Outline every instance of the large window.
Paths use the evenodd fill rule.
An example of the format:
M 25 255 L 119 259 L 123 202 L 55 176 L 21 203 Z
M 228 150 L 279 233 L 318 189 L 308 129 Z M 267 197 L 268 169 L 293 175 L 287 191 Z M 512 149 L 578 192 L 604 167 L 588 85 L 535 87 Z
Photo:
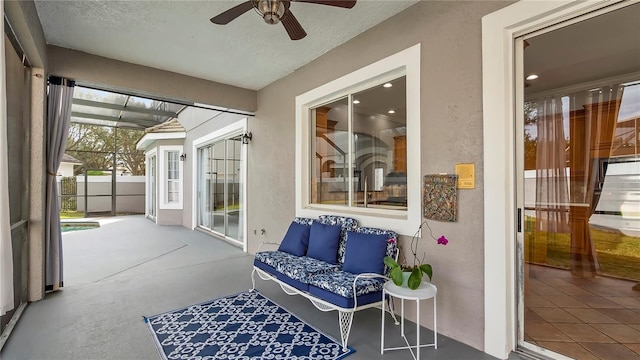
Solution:
M 160 162 L 159 174 L 161 178 L 159 183 L 160 187 L 159 192 L 162 200 L 160 204 L 160 209 L 182 209 L 182 182 L 183 162 L 179 159 L 183 151 L 182 146 L 160 146 L 158 151 L 161 157 Z
M 356 217 L 364 225 L 391 228 L 404 234 L 408 234 L 419 225 L 421 196 L 420 127 L 420 46 L 417 45 L 296 97 L 297 150 L 296 157 L 296 215 L 301 216 L 315 216 L 325 213 L 339 213 Z
M 311 120 L 316 132 L 311 134 L 312 154 L 311 199 L 311 204 L 329 204 L 349 207 L 400 210 L 407 210 L 406 93 L 406 76 L 381 82 L 365 90 L 348 94 L 347 96 L 311 109 Z
M 180 183 L 179 162 L 179 151 L 167 151 L 167 194 L 167 203 L 178 203 L 180 199 L 180 194 L 179 187 Z

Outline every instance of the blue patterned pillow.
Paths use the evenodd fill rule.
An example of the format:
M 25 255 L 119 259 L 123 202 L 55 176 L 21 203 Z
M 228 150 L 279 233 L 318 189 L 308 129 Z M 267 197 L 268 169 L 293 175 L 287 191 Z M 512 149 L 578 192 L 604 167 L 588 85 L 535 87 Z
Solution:
M 280 251 L 286 252 L 298 256 L 303 256 L 306 254 L 309 243 L 310 230 L 311 226 L 302 224 L 296 222 L 292 222 L 289 227 L 287 232 L 280 245 L 278 249 Z
M 313 222 L 310 229 L 309 244 L 307 254 L 307 256 L 333 264 L 337 264 L 337 257 L 341 226 L 327 225 L 317 222 Z
M 345 257 L 343 268 L 344 271 L 356 274 L 365 273 L 372 273 L 383 274 L 384 268 L 384 264 L 383 260 L 386 254 L 388 236 L 383 234 L 369 234 L 354 232 L 348 232 L 347 237 Z

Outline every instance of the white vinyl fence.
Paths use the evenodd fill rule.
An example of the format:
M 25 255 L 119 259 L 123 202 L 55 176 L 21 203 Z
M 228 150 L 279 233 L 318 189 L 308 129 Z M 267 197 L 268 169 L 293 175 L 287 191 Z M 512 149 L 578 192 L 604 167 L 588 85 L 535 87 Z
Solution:
M 116 183 L 115 194 L 116 206 L 115 213 L 144 213 L 145 199 L 145 176 L 115 176 Z M 112 209 L 112 176 L 88 176 L 87 191 L 87 209 L 89 213 L 100 212 L 110 212 Z M 76 211 L 81 212 L 85 212 L 85 176 L 76 176 Z M 59 194 L 61 194 L 60 189 L 62 177 L 58 176 L 57 178 Z M 63 195 L 68 198 L 71 195 Z

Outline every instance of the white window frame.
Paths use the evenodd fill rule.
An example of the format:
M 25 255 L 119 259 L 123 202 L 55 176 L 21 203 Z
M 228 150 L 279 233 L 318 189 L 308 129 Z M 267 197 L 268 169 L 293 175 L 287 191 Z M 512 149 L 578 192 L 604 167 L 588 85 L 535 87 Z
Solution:
M 248 131 L 248 118 L 244 118 L 211 133 L 196 139 L 193 142 L 192 151 L 194 164 L 192 168 L 192 219 L 191 227 L 194 231 L 198 225 L 198 167 L 197 163 L 198 150 L 213 143 L 240 135 Z M 248 252 L 248 223 L 247 219 L 248 215 L 247 199 L 248 183 L 247 145 L 243 144 L 241 154 L 241 162 L 245 165 L 241 172 L 243 177 L 241 180 L 243 185 L 242 191 L 243 195 L 241 201 L 244 221 L 242 223 L 244 237 L 242 243 L 234 239 L 226 238 L 230 243 L 241 246 L 244 252 Z
M 149 209 L 151 202 L 152 192 L 156 192 L 155 216 L 152 217 L 155 222 L 157 218 L 158 206 L 158 198 L 157 194 L 158 182 L 158 164 L 157 149 L 155 148 L 150 151 L 145 153 L 145 168 L 147 169 L 146 178 L 146 196 L 145 217 L 150 217 Z M 156 184 L 155 188 L 151 188 L 151 174 L 148 169 L 151 169 L 151 157 L 156 156 L 155 164 L 155 168 L 156 172 L 155 177 Z
M 421 194 L 420 107 L 420 43 L 309 91 L 296 97 L 296 139 L 295 150 L 296 177 L 295 186 L 296 216 L 313 217 L 329 213 L 356 217 L 361 225 L 392 229 L 403 235 L 412 235 L 421 223 Z M 387 79 L 396 78 L 406 74 L 407 128 L 407 190 L 408 204 L 407 211 L 349 207 L 321 204 L 310 203 L 311 156 L 311 109 L 329 101 L 342 97 L 347 94 L 367 89 Z
M 179 183 L 178 187 L 179 193 L 177 202 L 168 202 L 168 170 L 167 165 L 169 152 L 178 152 L 179 157 L 183 152 L 183 146 L 176 146 L 159 146 L 158 149 L 160 156 L 158 163 L 158 175 L 160 201 L 156 200 L 159 204 L 159 209 L 182 209 L 183 205 L 184 191 L 183 192 L 184 172 L 184 162 L 179 160 L 178 162 L 179 166 Z
M 522 87 L 522 81 L 516 71 L 516 38 L 546 27 L 564 27 L 571 23 L 585 20 L 574 18 L 589 13 L 606 12 L 620 6 L 621 0 L 605 1 L 558 1 L 521 1 L 487 15 L 482 20 L 483 119 L 484 177 L 484 278 L 485 314 L 484 352 L 498 358 L 506 359 L 511 351 L 515 350 L 517 342 L 516 275 L 517 266 L 515 245 L 516 231 L 516 215 L 514 210 L 516 202 L 516 148 L 515 121 L 518 111 L 516 99 L 517 89 Z M 639 1 L 626 1 L 625 6 Z

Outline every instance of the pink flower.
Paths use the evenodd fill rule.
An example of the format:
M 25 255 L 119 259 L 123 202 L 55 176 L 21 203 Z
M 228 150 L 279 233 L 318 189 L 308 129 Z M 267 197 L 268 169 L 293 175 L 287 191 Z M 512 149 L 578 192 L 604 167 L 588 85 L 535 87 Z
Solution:
M 437 243 L 439 244 L 446 245 L 448 244 L 448 240 L 444 235 L 442 236 L 437 239 Z
M 396 240 L 394 238 L 390 238 L 386 241 L 389 243 L 396 244 Z

